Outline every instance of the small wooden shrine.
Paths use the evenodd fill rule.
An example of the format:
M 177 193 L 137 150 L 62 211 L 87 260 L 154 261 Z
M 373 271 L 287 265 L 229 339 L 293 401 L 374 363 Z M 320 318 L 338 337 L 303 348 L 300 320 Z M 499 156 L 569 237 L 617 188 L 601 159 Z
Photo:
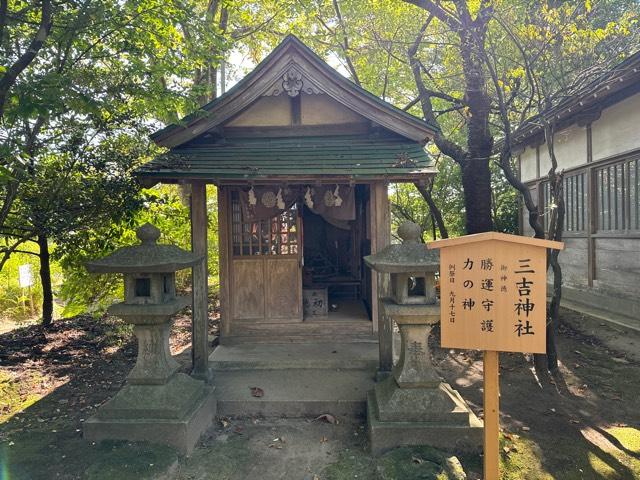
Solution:
M 152 140 L 169 151 L 139 169 L 139 177 L 144 184 L 175 183 L 190 185 L 193 252 L 203 255 L 207 253 L 207 221 L 206 184 L 217 186 L 222 343 L 330 340 L 342 336 L 375 339 L 381 323 L 377 300 L 387 287 L 388 280 L 364 267 L 362 257 L 374 253 L 390 243 L 389 183 L 403 182 L 426 182 L 435 172 L 424 145 L 433 137 L 436 128 L 367 92 L 336 72 L 294 36 L 289 36 L 249 74 L 229 91 L 176 124 L 155 133 Z M 207 346 L 207 267 L 194 267 L 194 373 L 206 372 Z M 390 342 L 385 340 L 383 364 L 390 365 Z

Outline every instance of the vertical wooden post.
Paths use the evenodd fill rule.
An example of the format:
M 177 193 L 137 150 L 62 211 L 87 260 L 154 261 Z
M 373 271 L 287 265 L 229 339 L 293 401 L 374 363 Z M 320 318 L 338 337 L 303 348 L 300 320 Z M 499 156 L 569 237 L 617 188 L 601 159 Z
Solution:
M 587 196 L 587 224 L 585 229 L 587 236 L 587 255 L 588 259 L 587 266 L 587 286 L 593 287 L 596 274 L 596 260 L 595 256 L 596 250 L 595 239 L 593 236 L 597 231 L 597 196 L 595 172 L 592 166 L 588 166 L 585 171 Z M 593 159 L 592 130 L 591 122 L 586 125 L 587 141 L 587 163 L 592 163 Z
M 208 363 L 208 295 L 207 246 L 207 222 L 206 183 L 198 181 L 191 184 L 191 235 L 192 251 L 197 254 L 205 255 L 203 261 L 194 266 L 192 270 L 192 287 L 193 293 L 192 312 L 192 376 L 205 380 L 210 380 Z
M 484 398 L 483 400 L 484 414 L 484 480 L 499 480 L 499 353 L 496 351 L 483 351 Z
M 230 229 L 229 202 L 229 189 L 218 186 L 217 191 L 218 215 L 218 236 L 219 258 L 219 278 L 220 300 L 220 318 L 221 324 L 220 335 L 223 337 L 231 334 L 231 325 L 232 317 L 230 305 L 229 284 L 230 286 L 230 262 L 229 258 L 231 245 L 230 244 Z
M 393 363 L 393 335 L 391 318 L 384 315 L 381 306 L 381 299 L 389 295 L 389 280 L 388 275 L 372 272 L 372 319 L 374 323 L 374 331 L 378 331 L 379 349 L 379 374 L 384 375 L 392 371 Z M 383 182 L 372 183 L 370 188 L 371 224 L 371 254 L 376 253 L 390 244 L 391 234 L 390 209 L 389 205 L 387 184 Z

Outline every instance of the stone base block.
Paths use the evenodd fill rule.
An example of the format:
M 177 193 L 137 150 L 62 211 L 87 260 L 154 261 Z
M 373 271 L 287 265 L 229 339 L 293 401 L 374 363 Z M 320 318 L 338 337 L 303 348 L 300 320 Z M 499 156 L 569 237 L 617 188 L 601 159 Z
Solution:
M 430 422 L 402 421 L 381 421 L 378 414 L 377 403 L 374 391 L 369 391 L 367 399 L 367 420 L 371 451 L 375 454 L 380 454 L 394 448 L 406 446 L 419 446 L 426 445 L 449 451 L 458 452 L 462 451 L 467 452 L 478 453 L 482 451 L 483 435 L 483 423 L 469 410 L 468 422 L 464 425 Z
M 384 422 L 414 422 L 433 423 L 449 425 L 469 425 L 469 415 L 473 413 L 457 391 L 453 390 L 450 385 L 441 381 L 430 386 L 410 388 L 401 388 L 394 377 L 390 377 L 378 383 L 374 388 L 374 397 L 376 401 L 377 418 Z
M 95 416 L 84 422 L 83 437 L 89 441 L 114 440 L 145 441 L 169 445 L 184 455 L 189 455 L 193 450 L 200 437 L 211 425 L 216 414 L 217 403 L 214 393 L 214 388 L 184 374 L 175 374 L 165 385 L 126 385 L 116 396 L 99 408 Z

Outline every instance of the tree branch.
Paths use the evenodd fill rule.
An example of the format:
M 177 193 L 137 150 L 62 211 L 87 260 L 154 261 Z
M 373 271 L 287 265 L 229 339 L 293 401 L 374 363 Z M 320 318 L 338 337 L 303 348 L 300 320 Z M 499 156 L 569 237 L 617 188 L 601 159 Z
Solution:
M 433 106 L 431 99 L 432 96 L 423 81 L 419 62 L 417 58 L 417 52 L 426 31 L 434 16 L 430 14 L 422 26 L 414 42 L 408 49 L 407 54 L 416 85 L 424 119 L 433 125 L 440 126 L 434 113 Z M 442 153 L 448 156 L 461 165 L 465 162 L 466 152 L 457 145 L 445 137 L 439 132 L 437 132 L 434 139 L 436 145 Z
M 460 22 L 448 11 L 439 5 L 430 0 L 404 0 L 405 2 L 416 6 L 426 11 L 448 25 L 451 29 L 456 30 L 461 27 Z
M 0 80 L 0 120 L 4 115 L 4 109 L 10 88 L 14 85 L 20 73 L 26 69 L 32 62 L 43 45 L 49 34 L 52 24 L 51 18 L 53 10 L 51 0 L 42 0 L 41 17 L 38 29 L 27 49 L 7 70 Z
M 342 31 L 342 35 L 343 39 L 340 45 L 343 51 L 344 57 L 351 75 L 355 83 L 359 86 L 361 86 L 361 83 L 353 63 L 348 52 L 350 48 L 348 40 L 348 37 L 346 28 L 341 12 L 338 2 L 338 0 L 333 0 L 332 2 L 340 27 Z

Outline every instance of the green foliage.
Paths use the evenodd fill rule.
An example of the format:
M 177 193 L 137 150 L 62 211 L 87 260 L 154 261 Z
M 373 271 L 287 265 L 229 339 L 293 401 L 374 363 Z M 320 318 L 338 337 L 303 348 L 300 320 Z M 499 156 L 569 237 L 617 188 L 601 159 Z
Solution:
M 19 252 L 14 254 L 5 264 L 0 275 L 0 319 L 11 320 L 20 323 L 32 320 L 40 314 L 42 297 L 42 288 L 39 276 L 39 265 L 37 257 L 32 254 Z M 25 264 L 30 264 L 34 283 L 30 289 L 19 287 L 19 267 Z M 62 270 L 57 263 L 52 263 L 52 271 L 54 290 L 62 282 Z M 34 243 L 28 242 L 21 246 L 22 251 L 37 253 L 37 247 Z M 56 303 L 56 309 L 60 308 Z M 30 304 L 33 299 L 33 306 Z
M 188 192 L 174 185 L 161 185 L 141 191 L 141 208 L 135 214 L 123 221 L 77 232 L 72 248 L 65 250 L 60 259 L 64 274 L 64 281 L 59 294 L 65 303 L 64 316 L 72 316 L 85 311 L 100 313 L 109 305 L 118 299 L 122 299 L 123 291 L 122 281 L 119 275 L 97 275 L 89 274 L 84 266 L 89 260 L 106 256 L 119 247 L 132 245 L 138 243 L 135 233 L 137 227 L 148 222 L 158 227 L 162 233 L 159 242 L 174 244 L 189 251 L 191 238 L 188 201 Z M 210 283 L 217 287 L 218 261 L 217 220 L 217 199 L 214 186 L 208 190 L 208 202 L 209 224 L 208 229 L 209 267 Z M 190 283 L 190 270 L 181 270 L 177 276 L 178 288 L 184 290 Z
M 131 174 L 132 170 L 154 153 L 145 136 L 161 122 L 175 121 L 187 112 L 196 109 L 201 92 L 202 69 L 215 67 L 228 44 L 221 30 L 214 28 L 207 3 L 195 0 L 179 1 L 115 1 L 79 2 L 67 0 L 52 4 L 52 24 L 42 48 L 7 91 L 0 121 L 1 156 L 0 187 L 0 227 L 6 246 L 0 249 L 0 269 L 16 248 L 38 237 L 46 237 L 57 245 L 53 258 L 65 259 L 86 248 L 87 239 L 96 238 L 105 230 L 118 230 L 134 223 L 134 216 L 144 200 Z M 9 2 L 7 12 L 1 13 L 4 30 L 0 38 L 0 51 L 5 66 L 16 64 L 28 48 L 41 17 L 41 3 Z M 113 290 L 108 279 L 103 289 L 79 295 L 78 290 L 95 288 L 95 282 L 83 282 L 84 268 L 75 272 L 78 281 L 67 283 L 65 295 L 101 298 Z M 96 244 L 107 243 L 118 234 L 108 233 L 106 241 L 97 240 Z M 74 313 L 72 301 L 66 313 Z

